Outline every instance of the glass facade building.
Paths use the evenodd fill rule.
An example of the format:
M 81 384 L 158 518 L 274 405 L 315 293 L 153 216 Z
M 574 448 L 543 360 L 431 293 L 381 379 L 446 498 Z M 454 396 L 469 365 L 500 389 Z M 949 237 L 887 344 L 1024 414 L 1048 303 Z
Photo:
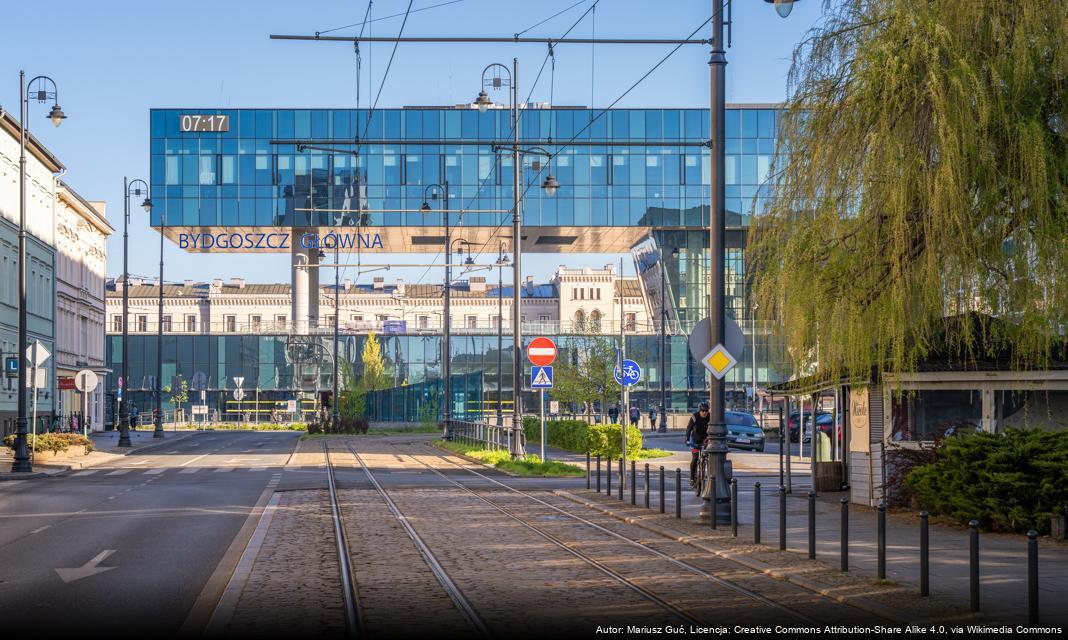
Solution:
M 152 224 L 174 239 L 179 231 L 260 232 L 288 233 L 294 229 L 361 225 L 385 238 L 385 251 L 439 251 L 441 214 L 420 212 L 428 185 L 448 182 L 450 219 L 456 237 L 485 239 L 510 222 L 513 194 L 511 154 L 494 148 L 494 142 L 511 143 L 510 111 L 429 107 L 375 110 L 335 109 L 152 109 L 150 116 Z M 641 353 L 653 389 L 666 378 L 677 408 L 690 406 L 707 391 L 705 372 L 689 355 L 685 339 L 694 324 L 708 315 L 710 163 L 708 109 L 615 109 L 557 108 L 520 109 L 519 137 L 523 146 L 540 146 L 554 154 L 549 168 L 540 155 L 522 155 L 524 253 L 632 253 L 658 324 L 661 270 L 668 313 L 668 372 L 659 373 L 658 336 L 634 336 L 627 353 Z M 774 105 L 733 105 L 726 112 L 727 313 L 741 324 L 747 342 L 737 367 L 728 374 L 728 389 L 748 389 L 753 377 L 752 349 L 756 347 L 756 380 L 761 387 L 781 380 L 768 331 L 759 323 L 754 332 L 745 291 L 745 243 L 750 218 L 762 212 L 770 196 L 768 181 L 775 151 L 778 110 Z M 176 371 L 204 371 L 218 382 L 238 375 L 281 393 L 293 386 L 284 358 L 284 336 L 176 336 L 164 338 L 164 385 Z M 400 380 L 413 384 L 440 377 L 440 346 L 433 336 L 382 336 L 385 353 L 398 353 L 406 368 Z M 486 372 L 484 394 L 496 394 L 496 337 L 454 336 L 452 373 Z M 131 337 L 131 383 L 135 384 L 155 371 L 154 336 Z M 227 131 L 183 131 L 193 115 L 227 115 Z M 561 185 L 553 198 L 537 187 L 549 169 Z M 116 366 L 117 336 L 108 340 L 109 362 Z

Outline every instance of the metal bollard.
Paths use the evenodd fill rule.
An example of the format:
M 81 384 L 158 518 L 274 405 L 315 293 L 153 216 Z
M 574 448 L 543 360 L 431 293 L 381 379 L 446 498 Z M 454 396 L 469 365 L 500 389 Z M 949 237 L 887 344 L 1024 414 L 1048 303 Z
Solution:
M 618 488 L 618 498 L 621 502 L 624 498 L 625 472 L 624 462 L 622 458 L 618 462 L 619 479 Z
M 607 461 L 606 468 L 606 496 L 611 497 L 612 490 L 611 486 L 612 474 L 613 474 L 610 456 Z
M 597 471 L 596 478 L 596 489 L 599 494 L 601 491 L 601 456 L 598 454 L 596 457 L 596 467 Z
M 631 486 L 630 484 L 631 501 L 632 505 L 636 505 L 636 471 L 635 462 L 632 460 L 630 464 L 630 474 Z
M 665 513 L 665 470 L 662 464 L 659 468 L 659 511 L 661 514 Z
M 681 469 L 677 468 L 675 474 L 675 510 L 676 518 L 681 519 Z
M 590 454 L 587 450 L 586 457 L 586 488 L 588 491 L 591 487 L 591 461 Z
M 718 528 L 717 517 L 717 479 L 714 475 L 710 477 L 711 485 L 711 495 L 712 497 L 709 503 L 711 509 L 710 514 L 710 519 L 711 527 L 714 531 Z
M 884 503 L 880 503 L 877 507 L 877 572 L 879 580 L 886 580 L 886 527 L 885 512 L 886 508 Z
M 787 547 L 786 542 L 786 487 L 780 484 L 779 491 L 779 549 L 785 551 Z
M 738 489 L 736 478 L 731 478 L 731 509 L 730 513 L 731 517 L 731 522 L 732 536 L 736 538 L 738 535 L 738 514 L 737 505 L 738 501 L 737 494 Z
M 969 522 L 970 580 L 970 607 L 972 611 L 980 611 L 979 563 L 979 523 L 976 519 Z
M 920 512 L 920 596 L 925 597 L 929 596 L 929 515 L 927 511 Z
M 848 548 L 849 544 L 848 537 L 849 507 L 849 500 L 846 498 L 841 498 L 841 505 L 840 546 L 841 544 L 840 555 L 840 569 L 843 573 L 848 571 Z
M 815 492 L 810 490 L 808 493 L 808 555 L 809 559 L 816 559 L 816 554 L 815 518 L 815 500 L 816 496 Z
M 644 470 L 644 506 L 647 510 L 650 505 L 650 477 L 649 470 L 650 468 L 648 463 L 645 463 Z
M 1039 591 L 1038 568 L 1038 532 L 1034 530 L 1030 530 L 1027 534 L 1028 540 L 1028 620 L 1030 625 L 1037 625 L 1039 622 Z
M 759 481 L 754 483 L 754 544 L 761 544 L 761 484 Z

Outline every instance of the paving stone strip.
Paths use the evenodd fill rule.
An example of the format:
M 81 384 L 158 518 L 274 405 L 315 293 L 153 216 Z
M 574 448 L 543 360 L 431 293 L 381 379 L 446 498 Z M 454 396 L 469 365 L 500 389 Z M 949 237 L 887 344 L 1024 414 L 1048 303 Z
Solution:
M 327 492 L 320 490 L 302 490 L 281 493 L 277 509 L 230 620 L 229 629 L 248 637 L 274 637 L 280 629 L 295 633 L 296 637 L 309 637 L 313 635 L 339 636 L 345 633 L 344 609 L 340 594 L 339 569 L 332 531 L 332 522 Z
M 769 545 L 756 545 L 731 537 L 728 526 L 712 532 L 708 525 L 677 519 L 670 515 L 624 504 L 591 491 L 579 490 L 571 492 L 559 490 L 552 492 L 574 505 L 586 505 L 588 513 L 599 512 L 623 525 L 644 529 L 654 539 L 671 541 L 688 546 L 704 555 L 710 554 L 734 564 L 816 594 L 827 596 L 823 601 L 831 599 L 867 613 L 863 619 L 870 620 L 872 614 L 895 624 L 926 623 L 975 623 L 983 620 L 982 616 L 971 613 L 949 598 L 935 596 L 924 598 L 895 584 L 878 584 L 874 578 L 856 570 L 843 574 L 837 567 L 818 560 L 810 560 L 797 552 L 781 552 Z

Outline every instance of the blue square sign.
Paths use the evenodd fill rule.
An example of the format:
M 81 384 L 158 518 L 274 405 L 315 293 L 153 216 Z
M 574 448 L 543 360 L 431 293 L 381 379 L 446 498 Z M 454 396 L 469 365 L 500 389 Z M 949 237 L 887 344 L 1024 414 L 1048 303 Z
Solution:
M 532 366 L 531 371 L 531 389 L 547 389 L 553 387 L 553 366 Z

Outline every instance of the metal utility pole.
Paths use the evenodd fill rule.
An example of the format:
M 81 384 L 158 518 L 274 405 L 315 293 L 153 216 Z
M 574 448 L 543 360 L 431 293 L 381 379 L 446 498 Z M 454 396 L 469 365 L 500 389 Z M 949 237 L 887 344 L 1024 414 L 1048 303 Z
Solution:
M 122 367 L 120 413 L 120 430 L 118 446 L 123 447 L 131 446 L 129 431 L 129 412 L 130 392 L 128 360 L 128 331 L 129 315 L 128 310 L 129 288 L 128 257 L 129 190 L 130 185 L 128 179 L 124 175 L 124 209 L 123 232 L 123 293 L 122 306 L 123 310 L 122 329 Z
M 624 363 L 626 358 L 625 343 L 625 311 L 624 298 L 623 261 L 621 257 L 620 262 L 619 284 L 620 326 L 619 334 L 620 344 L 618 363 L 621 386 L 621 403 L 619 416 L 621 429 L 621 456 L 622 468 L 625 472 L 626 466 L 627 438 L 627 428 L 630 417 L 628 402 L 628 388 L 626 384 L 627 379 L 624 374 Z M 620 473 L 620 488 L 625 486 L 625 473 Z
M 445 434 L 448 439 L 452 403 L 450 377 L 450 359 L 451 355 L 450 346 L 451 322 L 451 260 L 449 201 L 449 183 L 445 181 L 443 185 L 444 247 L 445 267 L 443 330 L 443 394 L 444 398 L 443 411 L 443 418 L 445 425 Z
M 524 455 L 522 441 L 522 413 L 521 390 L 522 381 L 521 360 L 522 342 L 520 292 L 522 265 L 521 251 L 522 235 L 520 180 L 520 166 L 518 112 L 518 58 L 513 58 L 512 72 L 510 80 L 511 90 L 513 142 L 512 151 L 513 175 L 513 301 L 512 317 L 513 327 L 513 365 L 512 369 L 513 399 L 513 422 L 512 457 Z
M 157 354 L 157 370 L 155 384 L 155 409 L 153 439 L 160 439 L 164 437 L 162 409 L 162 349 L 163 335 L 164 261 L 164 240 L 166 221 L 166 211 L 162 210 L 161 215 L 159 276 L 158 305 Z M 149 204 L 146 209 L 151 216 L 151 205 Z
M 709 243 L 710 259 L 710 296 L 709 313 L 712 345 L 725 344 L 725 298 L 724 294 L 725 228 L 725 97 L 726 62 L 724 46 L 723 0 L 713 0 L 711 4 L 712 20 L 710 67 L 710 79 L 711 187 Z M 715 478 L 715 495 L 710 496 L 712 507 L 711 517 L 728 519 L 730 510 L 728 484 L 726 480 L 725 382 L 712 375 L 710 390 L 710 441 L 704 450 L 710 454 L 710 476 Z
M 340 270 L 339 242 L 335 237 L 335 290 L 333 336 L 333 377 L 332 418 L 333 428 L 336 433 L 339 428 L 339 363 L 339 316 L 340 282 L 339 278 Z M 258 401 L 257 403 L 257 414 L 258 412 Z
M 497 400 L 496 423 L 498 427 L 503 427 L 503 409 L 502 405 L 503 401 L 503 267 L 505 263 L 504 256 L 504 244 L 502 240 L 499 246 L 499 254 L 497 262 L 498 270 L 498 349 L 497 376 Z
M 752 341 L 751 364 L 751 395 L 753 411 L 755 414 L 757 399 L 757 385 L 756 352 L 757 348 L 756 339 L 756 311 L 758 307 L 757 303 L 753 302 L 751 309 L 751 335 Z

